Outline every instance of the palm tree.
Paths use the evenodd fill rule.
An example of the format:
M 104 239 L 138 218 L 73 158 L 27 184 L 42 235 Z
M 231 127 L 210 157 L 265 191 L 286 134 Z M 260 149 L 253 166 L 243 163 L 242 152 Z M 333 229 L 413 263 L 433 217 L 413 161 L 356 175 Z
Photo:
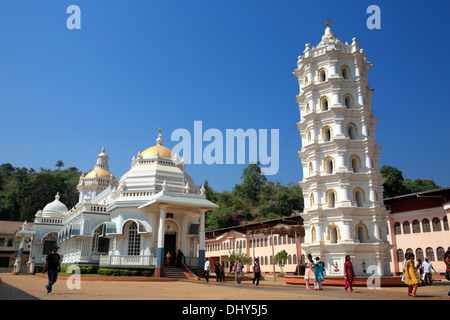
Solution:
M 61 167 L 64 167 L 65 164 L 64 163 L 62 160 L 58 160 L 55 166 L 58 167 L 58 171 L 59 169 L 60 171 Z

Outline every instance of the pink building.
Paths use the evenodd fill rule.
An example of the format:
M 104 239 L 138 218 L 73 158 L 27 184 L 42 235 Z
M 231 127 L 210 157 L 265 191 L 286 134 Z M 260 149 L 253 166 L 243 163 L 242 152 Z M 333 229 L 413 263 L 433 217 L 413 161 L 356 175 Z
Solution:
M 275 255 L 282 250 L 286 250 L 288 257 L 287 262 L 282 271 L 291 273 L 295 271 L 302 258 L 301 245 L 303 238 L 300 234 L 296 237 L 292 236 L 276 234 L 264 234 L 264 230 L 268 228 L 287 228 L 291 226 L 301 226 L 303 221 L 299 214 L 294 214 L 293 216 L 261 222 L 242 225 L 206 232 L 205 239 L 205 256 L 210 259 L 212 266 L 216 261 L 223 262 L 228 271 L 231 271 L 231 266 L 228 260 L 228 256 L 233 252 L 243 252 L 247 257 L 255 258 L 259 258 L 262 274 L 273 273 L 273 260 Z M 252 272 L 251 266 L 247 264 L 245 272 Z M 279 265 L 275 266 L 275 273 L 281 272 Z
M 438 273 L 445 273 L 444 255 L 446 251 L 450 250 L 450 233 L 448 221 L 448 217 L 450 213 L 450 187 L 441 189 L 405 195 L 384 200 L 384 203 L 390 212 L 389 217 L 389 240 L 393 247 L 391 251 L 392 256 L 391 271 L 394 275 L 402 274 L 402 264 L 406 252 L 410 252 L 415 254 L 415 258 L 423 261 L 426 256 Z

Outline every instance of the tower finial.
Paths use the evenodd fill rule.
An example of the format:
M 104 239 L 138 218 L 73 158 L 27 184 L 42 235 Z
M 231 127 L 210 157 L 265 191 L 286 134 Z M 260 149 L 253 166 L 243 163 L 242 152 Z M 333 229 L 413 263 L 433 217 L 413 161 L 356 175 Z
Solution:
M 328 19 L 324 21 L 324 24 L 328 27 L 331 22 L 331 20 L 328 20 Z
M 105 153 L 105 147 L 103 145 L 101 152 L 104 153 Z
M 162 141 L 162 136 L 161 132 L 163 128 L 162 127 L 158 127 L 158 131 L 159 131 L 158 137 L 156 141 L 158 145 L 162 145 L 163 139 Z

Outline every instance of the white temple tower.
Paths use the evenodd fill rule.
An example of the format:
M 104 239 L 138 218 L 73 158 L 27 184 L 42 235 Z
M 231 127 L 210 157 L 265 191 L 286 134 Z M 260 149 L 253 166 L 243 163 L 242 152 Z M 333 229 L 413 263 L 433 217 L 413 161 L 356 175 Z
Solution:
M 303 56 L 299 56 L 294 74 L 298 79 L 300 91 L 296 98 L 300 111 L 300 122 L 296 124 L 302 138 L 302 150 L 298 153 L 303 167 L 303 179 L 300 185 L 304 191 L 305 207 L 302 216 L 306 233 L 303 248 L 307 254 L 311 253 L 313 257 L 319 256 L 326 264 L 326 276 L 343 276 L 343 266 L 346 254 L 350 256 L 357 275 L 371 274 L 375 271 L 381 276 L 390 276 L 390 245 L 387 239 L 387 217 L 388 213 L 383 204 L 383 179 L 379 172 L 379 154 L 381 150 L 375 139 L 377 117 L 372 116 L 371 101 L 373 90 L 368 87 L 368 71 L 372 64 L 365 59 L 365 54 L 354 37 L 351 44 L 341 42 L 332 32 L 326 20 L 327 27 L 321 41 L 316 47 L 306 44 Z
M 109 158 L 105 152 L 105 148 L 103 147 L 100 154 L 98 154 L 96 164 L 94 165 L 94 169 L 85 175 L 83 174 L 81 175 L 79 183 L 76 189 L 80 192 L 79 197 L 79 203 L 89 202 L 111 185 L 114 185 L 118 183 L 117 179 L 115 178 L 109 170 L 108 162 Z

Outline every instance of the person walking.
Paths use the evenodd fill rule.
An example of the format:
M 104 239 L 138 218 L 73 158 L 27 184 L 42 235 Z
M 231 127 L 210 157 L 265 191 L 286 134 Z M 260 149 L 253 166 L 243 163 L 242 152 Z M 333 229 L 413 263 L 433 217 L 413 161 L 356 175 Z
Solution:
M 204 275 L 206 282 L 209 282 L 210 268 L 210 262 L 208 258 L 207 257 L 204 265 Z
M 220 269 L 219 273 L 220 273 L 219 277 L 219 281 L 223 283 L 225 282 L 225 266 L 223 260 L 220 265 Z
M 353 264 L 352 266 L 350 255 L 346 255 L 345 258 L 344 268 L 345 284 L 345 290 L 347 293 L 347 289 L 350 288 L 350 292 L 352 293 L 354 292 L 352 286 L 352 284 L 355 278 L 355 272 L 354 274 Z
M 450 251 L 447 251 L 444 256 L 444 262 L 446 266 L 446 271 L 445 275 L 446 279 L 450 281 Z
M 242 258 L 238 258 L 234 265 L 235 277 L 236 285 L 241 285 L 242 275 L 242 271 L 243 265 L 241 259 Z
M 216 260 L 216 263 L 214 265 L 214 271 L 216 275 L 216 280 L 217 284 L 219 282 L 220 274 L 220 267 L 221 267 L 218 260 Z
M 306 285 L 306 289 L 309 290 L 309 280 L 313 280 L 315 282 L 314 264 L 311 253 L 307 255 L 307 260 L 305 264 L 305 273 L 304 277 Z
M 322 287 L 322 283 L 324 280 L 323 272 L 324 270 L 324 262 L 319 259 L 321 258 L 317 257 L 316 258 L 316 262 L 314 263 L 315 283 L 315 290 L 323 290 Z
M 436 274 L 436 271 L 433 266 L 431 262 L 429 262 L 427 256 L 422 264 L 422 266 L 424 274 L 424 279 L 425 285 L 432 285 L 433 282 L 431 270 L 433 270 Z
M 54 283 L 57 281 L 58 273 L 59 272 L 61 272 L 61 259 L 59 254 L 57 253 L 59 248 L 57 245 L 54 245 L 50 254 L 47 255 L 45 265 L 44 263 L 43 271 L 41 272 L 45 273 L 46 268 L 48 271 L 48 283 L 45 287 L 47 290 L 47 294 L 51 294 Z
M 414 254 L 410 254 L 405 266 L 405 283 L 409 286 L 408 295 L 413 297 L 417 297 L 416 296 L 417 289 L 419 282 L 416 275 L 416 271 L 414 267 L 414 258 L 415 258 Z
M 424 286 L 425 285 L 424 278 L 425 277 L 422 265 L 422 263 L 421 259 L 418 259 L 417 262 L 416 268 L 419 272 L 420 280 L 422 286 Z
M 253 264 L 253 270 L 254 274 L 253 283 L 254 285 L 256 280 L 256 286 L 260 285 L 259 284 L 261 273 L 260 265 L 259 260 L 260 259 L 256 258 L 254 263 Z

